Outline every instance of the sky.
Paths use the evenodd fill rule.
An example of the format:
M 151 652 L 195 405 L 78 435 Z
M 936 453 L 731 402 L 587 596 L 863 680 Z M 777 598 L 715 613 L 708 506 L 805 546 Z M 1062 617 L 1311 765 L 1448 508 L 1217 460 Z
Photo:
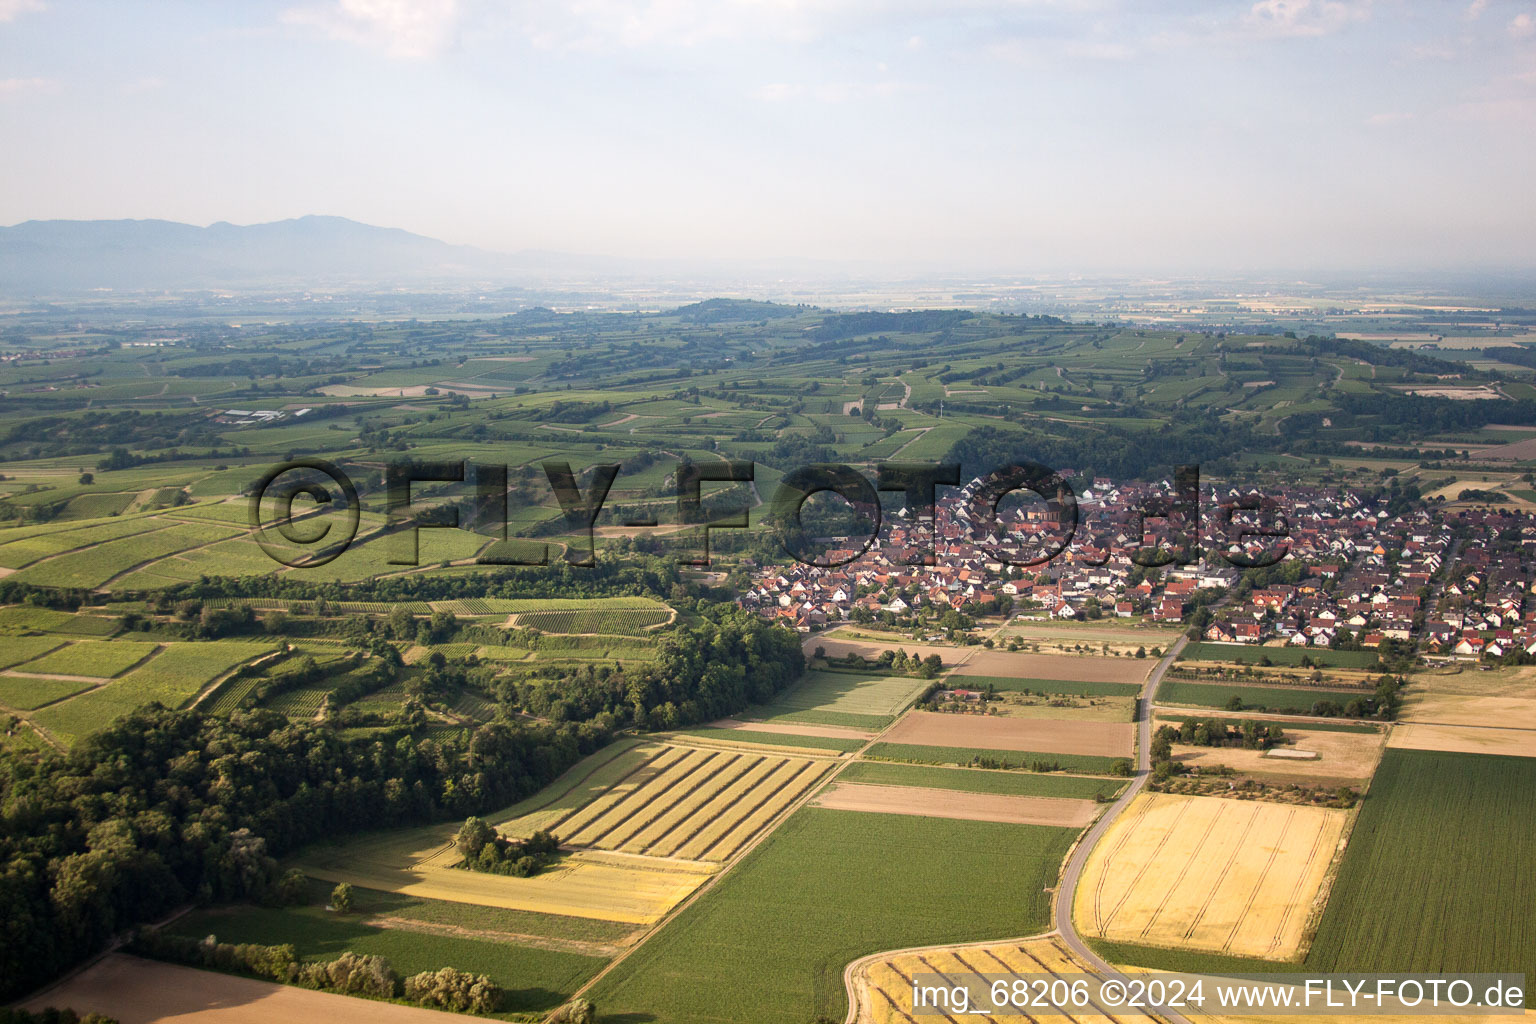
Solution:
M 800 259 L 845 266 L 968 273 L 1232 272 L 1536 267 L 1536 0 L 681 0 L 534 2 L 499 0 L 248 0 L 239 3 L 0 0 L 0 225 L 45 218 L 160 218 L 195 223 L 254 223 L 310 214 L 338 215 L 498 251 L 539 250 L 701 262 Z

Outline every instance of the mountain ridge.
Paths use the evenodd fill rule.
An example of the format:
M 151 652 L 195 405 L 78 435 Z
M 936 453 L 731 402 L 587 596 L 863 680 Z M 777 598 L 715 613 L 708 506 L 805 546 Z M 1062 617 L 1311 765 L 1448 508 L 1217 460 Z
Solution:
M 529 269 L 530 256 L 498 253 L 449 243 L 399 228 L 371 225 L 338 216 L 310 215 L 248 225 L 219 221 L 204 227 L 165 219 L 31 220 L 0 228 L 0 290 L 10 293 L 221 289 L 262 286 L 382 285 L 500 278 Z

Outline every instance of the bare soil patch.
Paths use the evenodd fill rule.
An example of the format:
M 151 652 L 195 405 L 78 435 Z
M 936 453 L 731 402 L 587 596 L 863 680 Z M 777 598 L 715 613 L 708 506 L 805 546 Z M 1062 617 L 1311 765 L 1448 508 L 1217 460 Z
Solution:
M 1286 738 L 1294 742 L 1277 749 L 1315 752 L 1315 760 L 1266 756 L 1264 751 L 1222 747 L 1192 747 L 1175 744 L 1174 753 L 1176 762 L 1206 770 L 1218 765 L 1225 765 L 1244 775 L 1282 783 L 1291 782 L 1304 785 L 1362 783 L 1373 775 L 1387 738 L 1379 733 L 1356 733 L 1294 729 L 1286 726 Z
M 1396 726 L 1388 743 L 1389 747 L 1439 751 L 1529 757 L 1536 757 L 1536 730 L 1409 723 Z
M 1430 672 L 1415 675 L 1405 693 L 1401 720 L 1414 724 L 1489 726 L 1536 730 L 1536 666 L 1502 668 L 1490 671 Z
M 25 1008 L 36 1011 L 48 1006 L 69 1007 L 81 1015 L 96 1011 L 126 1024 L 155 1024 L 162 1021 L 193 1022 L 197 1024 L 311 1024 L 317 1020 L 332 1024 L 451 1024 L 464 1019 L 457 1015 L 422 1008 L 349 997 L 141 959 L 121 954 L 112 954 L 78 974 L 36 996 Z
M 1077 754 L 1113 757 L 1130 756 L 1134 726 L 1129 723 L 1047 720 L 912 711 L 883 735 L 888 742 L 933 746 L 962 747 L 1044 753 Z
M 913 787 L 838 783 L 816 798 L 815 805 L 831 809 L 1009 823 L 1059 826 L 1081 828 L 1091 823 L 1100 807 L 1091 800 L 970 793 Z

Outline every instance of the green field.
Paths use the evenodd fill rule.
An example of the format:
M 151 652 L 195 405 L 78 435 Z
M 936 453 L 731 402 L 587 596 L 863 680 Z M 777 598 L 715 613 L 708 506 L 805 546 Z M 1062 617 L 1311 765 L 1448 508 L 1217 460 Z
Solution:
M 292 943 L 303 960 L 326 960 L 347 951 L 384 956 L 402 976 L 447 966 L 488 976 L 507 991 L 507 1011 L 547 1010 L 556 1006 L 604 964 L 604 959 L 567 952 L 512 944 L 505 939 L 472 938 L 399 928 L 378 928 L 363 923 L 356 915 L 341 916 L 317 907 L 279 909 L 249 906 L 197 911 L 173 923 L 170 932 L 199 938 L 212 934 L 222 942 L 270 944 Z
M 864 716 L 860 721 L 867 723 L 879 722 L 877 729 L 905 709 L 932 681 L 916 678 L 813 670 L 805 673 L 801 681 L 768 704 L 754 707 L 743 713 L 758 718 L 771 719 L 784 715 L 808 712 Z M 824 722 L 820 724 L 849 724 L 845 722 Z
M 881 742 L 873 745 L 865 755 L 869 758 L 920 764 L 943 765 L 948 764 L 967 765 L 977 758 L 987 758 L 1014 768 L 1026 767 L 1032 762 L 1041 761 L 1058 765 L 1062 771 L 1095 774 L 1109 774 L 1120 759 L 1090 755 L 1054 754 L 1014 751 Z
M 1122 790 L 1127 783 L 1059 775 L 935 767 L 875 761 L 858 761 L 848 766 L 838 777 L 837 782 L 934 788 L 976 793 L 1077 799 L 1112 798 Z
M 1262 725 L 1279 725 L 1285 728 L 1298 729 L 1313 732 L 1336 732 L 1366 734 L 1372 734 L 1381 732 L 1381 727 L 1371 723 L 1342 721 L 1299 723 L 1283 719 L 1272 719 L 1257 718 L 1251 719 Z M 1181 724 L 1186 721 L 1207 721 L 1211 719 L 1190 715 L 1168 714 L 1159 712 L 1155 716 L 1158 722 L 1168 722 Z
M 1313 664 L 1342 668 L 1370 668 L 1380 660 L 1376 651 L 1335 651 L 1323 648 L 1303 647 L 1275 647 L 1235 644 L 1197 642 L 1188 644 L 1181 653 L 1179 660 L 1240 662 L 1250 664 L 1261 664 L 1265 658 L 1273 665 L 1299 666 L 1305 657 Z
M 1227 955 L 1204 951 L 1166 948 L 1117 942 L 1088 937 L 1087 943 L 1112 965 L 1142 967 L 1162 971 L 1234 977 L 1253 974 L 1295 972 L 1302 968 L 1296 961 L 1277 961 Z
M 591 996 L 607 1020 L 705 1024 L 742 1020 L 760 1024 L 806 1024 L 820 1014 L 841 1021 L 847 1010 L 841 971 L 850 960 L 876 951 L 925 944 L 1029 934 L 1048 926 L 1049 893 L 1075 830 L 803 808 L 719 884 L 600 982 Z M 998 850 L 1008 850 L 1007 871 L 998 872 Z
M 1536 759 L 1391 749 L 1384 753 L 1355 827 L 1307 963 L 1308 971 L 1412 971 L 1521 972 L 1536 978 L 1536 929 L 1531 912 L 1536 900 Z
M 953 674 L 947 677 L 946 685 L 953 688 L 974 689 L 984 689 L 989 685 L 999 691 L 1017 691 L 1028 690 L 1040 693 L 1088 696 L 1135 696 L 1141 691 L 1141 683 L 1097 682 L 1035 678 L 959 675 Z
M 1287 708 L 1295 709 L 1300 713 L 1308 713 L 1317 701 L 1329 700 L 1343 706 L 1353 699 L 1372 696 L 1369 690 L 1338 691 L 1321 688 L 1285 688 L 1226 683 L 1194 683 L 1177 680 L 1167 680 L 1159 688 L 1157 696 L 1158 703 L 1193 705 L 1224 709 L 1234 694 L 1242 699 L 1244 708 L 1275 713 Z

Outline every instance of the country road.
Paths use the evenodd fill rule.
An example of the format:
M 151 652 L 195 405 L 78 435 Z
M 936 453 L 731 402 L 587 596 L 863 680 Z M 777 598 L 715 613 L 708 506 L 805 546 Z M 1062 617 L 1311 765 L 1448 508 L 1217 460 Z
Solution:
M 1137 757 L 1136 772 L 1130 785 L 1078 842 L 1062 872 L 1055 894 L 1054 915 L 1056 930 L 1070 950 L 1092 969 L 1108 978 L 1124 978 L 1092 950 L 1076 933 L 1072 918 L 1075 892 L 1087 861 L 1094 847 L 1147 783 L 1151 773 L 1150 748 L 1152 733 L 1152 710 L 1156 692 L 1168 668 L 1187 644 L 1187 637 L 1180 636 L 1163 657 L 1150 675 L 1144 693 L 1137 706 Z M 1157 1014 L 1171 1024 L 1190 1024 L 1187 1018 L 1171 1010 L 1157 1008 Z

